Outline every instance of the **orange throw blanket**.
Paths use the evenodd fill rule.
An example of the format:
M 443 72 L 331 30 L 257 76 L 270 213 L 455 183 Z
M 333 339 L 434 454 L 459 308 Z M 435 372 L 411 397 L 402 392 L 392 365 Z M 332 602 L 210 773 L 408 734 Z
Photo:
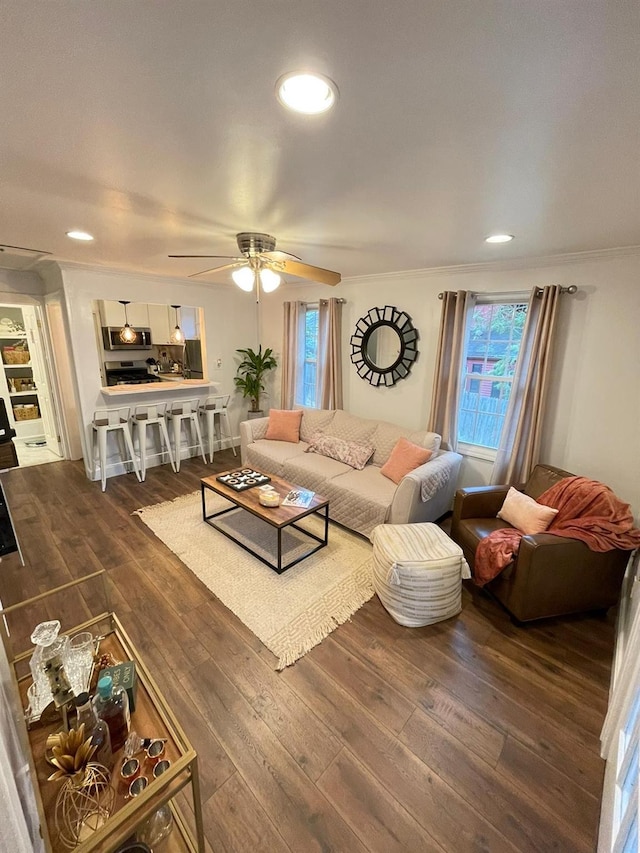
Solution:
M 633 527 L 633 519 L 629 505 L 624 503 L 604 484 L 584 477 L 575 476 L 563 479 L 548 489 L 537 499 L 539 503 L 559 510 L 546 533 L 559 536 L 581 540 L 593 551 L 600 552 L 617 549 L 632 550 L 640 546 L 640 530 Z M 514 528 L 496 530 L 481 541 L 476 550 L 473 575 L 475 584 L 481 587 L 494 578 L 516 558 L 523 533 Z

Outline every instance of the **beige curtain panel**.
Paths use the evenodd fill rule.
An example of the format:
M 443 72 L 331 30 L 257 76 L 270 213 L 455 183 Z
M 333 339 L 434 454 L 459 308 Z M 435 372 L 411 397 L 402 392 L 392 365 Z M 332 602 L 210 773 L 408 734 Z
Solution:
M 517 365 L 498 450 L 492 473 L 492 484 L 515 484 L 525 482 L 539 458 L 541 432 L 551 372 L 558 306 L 561 292 L 561 286 L 549 286 L 542 289 L 534 288 L 531 296 Z
M 281 365 L 281 409 L 292 409 L 295 403 L 298 356 L 300 341 L 300 328 L 304 315 L 304 302 L 284 302 L 283 339 Z
M 323 409 L 343 409 L 343 393 L 341 347 L 342 301 L 336 298 L 331 298 L 327 300 L 320 300 L 318 322 L 318 368 L 317 372 L 318 390 L 318 406 Z
M 464 356 L 464 342 L 466 319 L 476 301 L 473 293 L 465 291 L 449 292 L 443 294 L 443 301 L 430 416 L 428 424 L 428 429 L 441 435 L 443 449 L 456 450 L 457 444 L 458 412 L 458 402 L 462 364 Z

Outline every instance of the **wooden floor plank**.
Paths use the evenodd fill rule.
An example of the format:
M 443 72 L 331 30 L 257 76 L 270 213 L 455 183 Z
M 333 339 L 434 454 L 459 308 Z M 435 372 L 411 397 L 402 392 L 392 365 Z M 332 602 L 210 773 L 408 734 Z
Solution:
M 440 730 L 436 723 L 417 709 L 400 736 L 402 742 L 440 777 L 454 786 L 459 795 L 476 808 L 523 853 L 547 853 L 552 850 L 561 853 L 591 853 L 594 844 L 589 826 L 586 836 L 583 825 L 572 827 L 533 802 L 528 791 L 522 791 L 471 752 L 465 751 L 455 739 Z M 532 775 L 530 785 L 537 788 L 537 780 Z
M 203 816 L 207 836 L 217 838 L 216 853 L 288 853 L 291 849 L 286 843 L 269 817 L 259 804 L 239 774 L 235 773 L 215 794 L 204 803 Z
M 406 853 L 413 850 L 422 853 L 442 853 L 443 849 L 428 834 L 366 770 L 346 748 L 336 758 L 318 782 L 319 787 L 372 853 Z

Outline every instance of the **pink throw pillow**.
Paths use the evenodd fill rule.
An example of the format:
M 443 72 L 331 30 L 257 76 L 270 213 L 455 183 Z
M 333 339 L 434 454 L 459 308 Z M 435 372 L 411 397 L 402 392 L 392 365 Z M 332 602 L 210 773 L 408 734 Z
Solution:
M 510 487 L 504 502 L 497 516 L 510 524 L 525 535 L 531 535 L 543 532 L 549 527 L 558 510 L 538 503 L 532 498 L 515 489 Z
M 270 440 L 285 441 L 299 443 L 300 424 L 303 412 L 300 410 L 275 410 L 271 409 L 269 413 L 269 421 L 265 438 Z
M 396 483 L 399 484 L 403 477 L 411 471 L 428 461 L 434 452 L 413 443 L 402 437 L 396 443 L 386 463 L 382 466 L 380 470 L 382 474 Z

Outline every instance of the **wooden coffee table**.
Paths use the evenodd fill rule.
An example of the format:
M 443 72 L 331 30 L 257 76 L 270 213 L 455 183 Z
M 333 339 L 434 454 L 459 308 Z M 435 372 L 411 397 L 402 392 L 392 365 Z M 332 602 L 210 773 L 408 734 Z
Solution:
M 259 503 L 260 490 L 256 487 L 239 492 L 216 479 L 219 474 L 201 479 L 202 508 L 203 520 L 219 532 L 235 542 L 258 559 L 280 574 L 308 557 L 328 544 L 329 500 L 316 492 L 309 507 L 303 508 L 290 506 L 266 507 Z M 275 563 L 265 558 L 227 530 L 217 524 L 213 520 L 238 509 L 243 509 L 277 529 L 277 558 Z M 282 562 L 282 530 L 287 527 L 293 527 L 317 544 L 285 565 Z M 206 503 L 206 493 L 208 489 L 230 501 L 234 505 L 217 512 L 207 514 Z M 296 524 L 303 518 L 315 514 L 320 515 L 324 520 L 324 536 L 320 537 Z M 270 475 L 270 483 L 283 499 L 291 489 L 301 488 L 278 477 Z

